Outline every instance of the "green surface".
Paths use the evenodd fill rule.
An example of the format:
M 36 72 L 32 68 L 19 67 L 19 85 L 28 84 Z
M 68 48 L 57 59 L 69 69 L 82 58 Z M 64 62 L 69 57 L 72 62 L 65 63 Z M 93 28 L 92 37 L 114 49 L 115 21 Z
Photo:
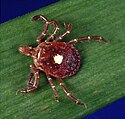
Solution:
M 7 22 L 0 25 L 0 45 L 1 43 L 0 52 L 0 115 L 0 119 L 78 119 L 87 115 L 125 96 L 125 0 L 62 0 L 59 2 L 44 8 L 17 18 Z M 27 94 L 18 94 L 16 97 L 16 90 L 26 86 L 27 81 L 29 72 L 29 65 L 33 62 L 32 58 L 22 55 L 18 51 L 18 47 L 21 45 L 25 45 L 36 46 L 36 38 L 42 31 L 44 23 L 40 21 L 33 22 L 35 23 L 30 22 L 31 17 L 38 14 L 44 14 L 48 19 L 54 19 L 58 21 L 61 29 L 60 34 L 64 32 L 66 28 L 63 28 L 63 22 L 69 23 L 73 23 L 73 29 L 70 35 L 69 35 L 62 41 L 68 41 L 75 38 L 82 37 L 90 35 L 100 35 L 108 39 L 109 39 L 110 43 L 106 44 L 96 41 L 86 42 L 82 42 L 75 45 L 75 46 L 79 51 L 81 55 L 81 67 L 78 73 L 74 76 L 65 79 L 65 84 L 72 94 L 87 104 L 88 108 L 89 109 L 85 109 L 84 106 L 79 106 L 72 102 L 65 94 L 62 89 L 58 84 L 56 79 L 54 77 L 54 82 L 56 86 L 59 93 L 59 98 L 60 102 L 56 103 L 54 99 L 52 90 L 44 74 L 41 71 L 40 78 L 40 84 L 37 91 L 33 93 Z

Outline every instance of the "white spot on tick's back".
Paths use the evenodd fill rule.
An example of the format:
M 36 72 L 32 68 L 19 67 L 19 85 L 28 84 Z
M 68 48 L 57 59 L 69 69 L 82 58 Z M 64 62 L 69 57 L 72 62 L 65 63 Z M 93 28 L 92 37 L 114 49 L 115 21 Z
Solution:
M 54 56 L 54 59 L 55 63 L 60 64 L 62 63 L 63 57 L 62 55 L 56 54 L 58 55 Z

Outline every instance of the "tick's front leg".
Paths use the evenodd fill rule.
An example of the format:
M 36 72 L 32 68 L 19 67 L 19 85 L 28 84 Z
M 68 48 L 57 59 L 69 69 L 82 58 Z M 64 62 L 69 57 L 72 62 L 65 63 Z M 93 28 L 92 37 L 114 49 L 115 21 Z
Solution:
M 27 85 L 28 85 L 27 89 L 21 89 L 17 91 L 18 93 L 18 91 L 22 93 L 28 93 L 34 91 L 36 89 L 37 89 L 39 82 L 38 78 L 39 80 L 39 71 L 36 69 L 35 68 L 33 64 L 31 65 L 30 66 L 31 72 L 29 78 Z M 34 82 L 32 82 L 33 78 L 34 76 Z
M 49 28 L 49 25 L 53 24 L 54 26 L 54 32 L 44 41 L 48 42 L 52 39 L 54 39 L 54 37 L 58 31 L 59 29 L 58 23 L 54 20 L 50 20 L 50 22 L 45 16 L 41 15 L 37 15 L 33 17 L 32 20 L 33 21 L 38 20 L 36 19 L 41 19 L 45 21 L 45 25 L 44 30 L 40 35 L 39 37 L 38 35 L 37 41 L 39 45 L 41 42 L 41 41 L 47 33 Z

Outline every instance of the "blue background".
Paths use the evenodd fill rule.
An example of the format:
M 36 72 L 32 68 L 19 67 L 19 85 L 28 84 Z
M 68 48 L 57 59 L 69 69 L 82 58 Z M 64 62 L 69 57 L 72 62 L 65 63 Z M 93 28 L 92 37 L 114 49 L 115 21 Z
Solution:
M 43 7 L 55 2 L 60 1 L 58 0 L 0 0 L 1 5 L 0 6 L 1 6 L 1 10 L 0 11 L 1 11 L 0 18 L 0 23 L 2 23 L 6 21 L 14 18 L 18 16 L 20 16 L 27 13 Z
M 82 119 L 125 119 L 125 98 L 123 98 L 119 100 L 101 109 L 92 114 L 91 114 L 84 118 Z
M 58 0 L 2 0 L 0 1 L 1 5 L 1 9 L 0 12 L 1 10 L 0 19 L 0 23 L 2 23 L 9 20 L 27 13 L 38 9 L 48 5 L 55 2 L 60 1 Z M 123 98 L 111 104 L 106 107 L 105 107 L 102 109 L 101 109 L 94 113 L 89 115 L 88 116 L 83 118 L 84 119 L 125 119 L 125 98 Z

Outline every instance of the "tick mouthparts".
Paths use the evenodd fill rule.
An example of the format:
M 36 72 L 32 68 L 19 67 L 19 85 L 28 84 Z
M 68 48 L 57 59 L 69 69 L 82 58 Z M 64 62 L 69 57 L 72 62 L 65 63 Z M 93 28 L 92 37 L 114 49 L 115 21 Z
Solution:
M 24 51 L 24 47 L 22 46 L 20 46 L 18 50 L 19 50 L 20 53 L 23 53 Z
M 19 52 L 22 54 L 24 54 L 28 56 L 32 56 L 33 52 L 33 48 L 32 47 L 24 46 L 20 46 L 19 48 Z

